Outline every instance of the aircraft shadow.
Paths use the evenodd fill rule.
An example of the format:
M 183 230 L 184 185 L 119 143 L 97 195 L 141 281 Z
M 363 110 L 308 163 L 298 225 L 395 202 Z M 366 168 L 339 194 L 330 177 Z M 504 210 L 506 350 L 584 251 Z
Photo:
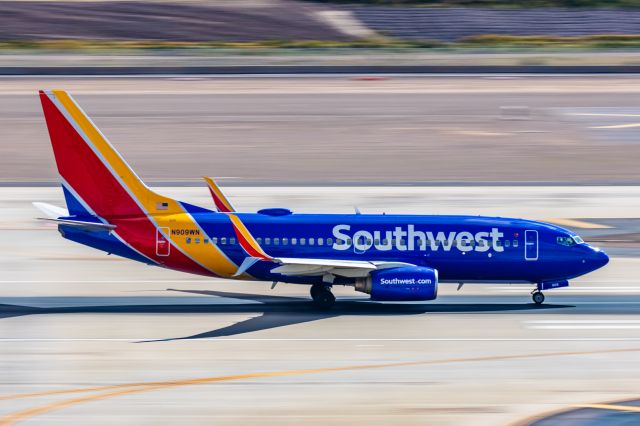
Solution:
M 65 307 L 41 308 L 14 305 L 0 304 L 0 319 L 28 315 L 66 314 L 83 313 L 162 313 L 166 314 L 199 313 L 224 314 L 225 313 L 260 314 L 256 316 L 229 326 L 192 335 L 147 341 L 146 342 L 225 337 L 343 316 L 358 316 L 362 315 L 375 316 L 419 315 L 433 313 L 484 313 L 514 311 L 536 311 L 575 307 L 571 305 L 547 304 L 538 306 L 534 304 L 495 304 L 491 303 L 473 304 L 406 304 L 378 303 L 365 300 L 360 301 L 348 300 L 339 301 L 332 310 L 326 311 L 315 310 L 309 299 L 296 297 L 260 295 L 218 291 L 166 289 L 170 291 L 246 300 L 253 303 L 214 304 L 206 305 L 201 304 L 131 305 Z

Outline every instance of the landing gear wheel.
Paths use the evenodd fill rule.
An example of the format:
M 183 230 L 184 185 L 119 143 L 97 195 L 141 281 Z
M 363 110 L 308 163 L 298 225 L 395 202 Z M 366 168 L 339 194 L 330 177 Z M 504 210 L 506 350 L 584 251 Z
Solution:
M 544 302 L 545 298 L 545 297 L 543 293 L 539 291 L 534 291 L 536 292 L 532 293 L 532 299 L 535 304 L 540 305 Z
M 335 297 L 330 290 L 330 287 L 322 285 L 313 285 L 310 291 L 314 306 L 319 309 L 326 310 L 331 309 L 335 303 Z

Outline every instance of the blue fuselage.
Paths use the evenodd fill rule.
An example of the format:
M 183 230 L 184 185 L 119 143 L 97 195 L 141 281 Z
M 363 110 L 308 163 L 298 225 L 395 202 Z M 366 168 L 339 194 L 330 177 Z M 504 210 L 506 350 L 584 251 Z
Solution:
M 553 225 L 529 220 L 474 216 L 393 215 L 285 214 L 277 215 L 256 213 L 237 215 L 267 253 L 273 257 L 400 262 L 433 268 L 438 271 L 440 282 L 488 282 L 539 283 L 570 279 L 588 273 L 605 265 L 609 259 L 604 252 L 585 243 L 574 233 Z M 247 255 L 240 245 L 226 214 L 213 212 L 185 204 L 203 232 L 182 232 L 180 222 L 170 230 L 172 239 L 184 239 L 184 244 L 215 244 L 224 255 L 239 266 Z M 71 229 L 65 229 L 65 237 L 104 250 L 139 260 L 124 249 L 120 252 L 107 233 L 85 233 Z M 322 279 L 317 276 L 296 276 L 275 274 L 270 271 L 275 267 L 268 262 L 258 262 L 247 271 L 251 276 L 258 280 L 314 284 Z M 350 284 L 354 280 L 344 277 L 337 277 L 335 284 Z

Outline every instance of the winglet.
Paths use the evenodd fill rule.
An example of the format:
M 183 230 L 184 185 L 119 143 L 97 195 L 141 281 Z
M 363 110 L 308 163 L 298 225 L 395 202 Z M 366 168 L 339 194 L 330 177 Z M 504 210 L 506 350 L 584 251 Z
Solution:
M 252 235 L 236 214 L 228 214 L 239 242 L 241 246 L 247 254 L 248 256 L 262 260 L 267 260 L 271 261 L 275 259 L 266 254 Z
M 236 211 L 220 189 L 217 185 L 214 180 L 208 177 L 203 177 L 207 184 L 215 205 L 219 212 L 223 212 L 228 213 Z

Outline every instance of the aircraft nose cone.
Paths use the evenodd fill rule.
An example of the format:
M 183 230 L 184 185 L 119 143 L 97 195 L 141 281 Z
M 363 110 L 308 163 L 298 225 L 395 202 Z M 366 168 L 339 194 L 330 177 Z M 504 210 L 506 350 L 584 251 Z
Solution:
M 596 269 L 600 268 L 604 266 L 609 262 L 609 258 L 607 254 L 603 251 L 597 248 L 594 248 L 593 251 L 591 258 L 591 264 L 592 262 L 594 268 Z

